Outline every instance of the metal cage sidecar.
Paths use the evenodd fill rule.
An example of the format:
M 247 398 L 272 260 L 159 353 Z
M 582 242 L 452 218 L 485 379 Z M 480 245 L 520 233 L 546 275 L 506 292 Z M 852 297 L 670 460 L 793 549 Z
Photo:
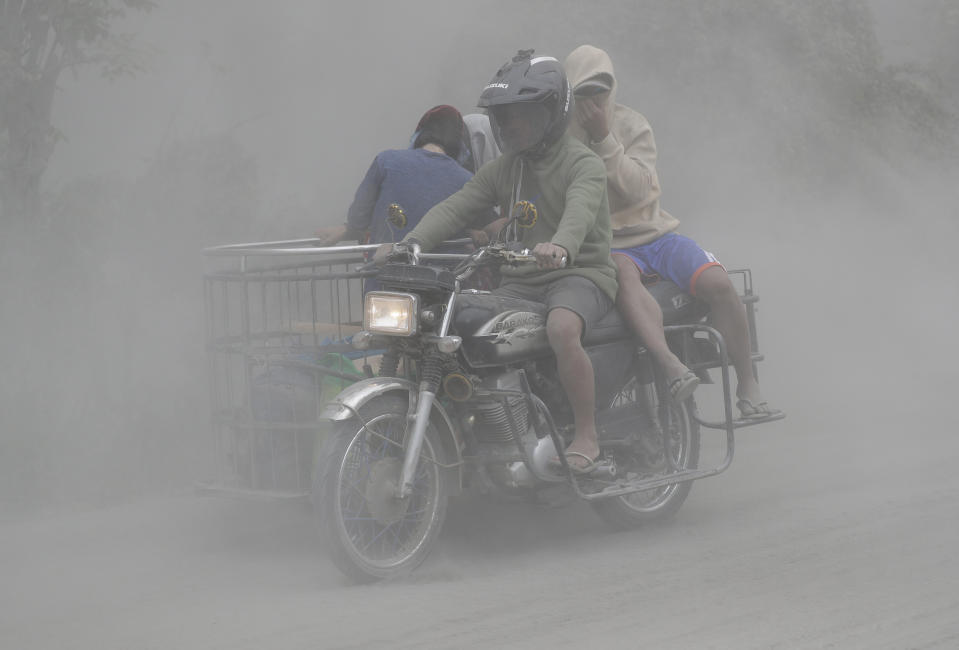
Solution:
M 199 486 L 204 490 L 237 495 L 300 499 L 309 495 L 314 452 L 329 426 L 318 417 L 323 405 L 347 385 L 363 377 L 370 363 L 369 353 L 356 353 L 348 339 L 362 325 L 362 292 L 365 273 L 355 269 L 373 245 L 315 248 L 315 239 L 218 246 L 205 250 L 204 292 L 212 422 L 212 479 Z

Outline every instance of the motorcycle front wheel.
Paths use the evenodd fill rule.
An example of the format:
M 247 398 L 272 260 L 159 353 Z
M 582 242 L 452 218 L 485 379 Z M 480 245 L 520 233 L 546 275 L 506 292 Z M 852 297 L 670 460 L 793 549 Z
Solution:
M 425 560 L 439 532 L 445 517 L 448 499 L 448 490 L 444 473 L 437 463 L 444 462 L 438 433 L 432 424 L 428 425 L 410 496 L 402 499 L 396 497 L 403 462 L 404 444 L 407 434 L 407 398 L 394 394 L 375 397 L 358 409 L 359 417 L 337 423 L 319 453 L 314 474 L 312 498 L 320 531 L 332 561 L 345 575 L 358 582 L 372 582 L 406 575 Z
M 696 407 L 692 397 L 679 404 L 670 399 L 660 403 L 660 423 L 666 435 L 643 433 L 649 438 L 643 442 L 649 447 L 659 446 L 659 457 L 652 462 L 649 455 L 628 454 L 618 459 L 618 467 L 627 477 L 640 479 L 658 477 L 673 471 L 665 461 L 665 454 L 669 454 L 676 470 L 693 469 L 697 467 L 700 450 L 700 435 L 699 424 L 690 416 Z M 602 518 L 613 527 L 620 530 L 631 529 L 650 522 L 664 519 L 676 513 L 687 498 L 693 483 L 688 481 L 593 502 L 591 504 Z M 615 407 L 634 403 L 640 409 L 638 397 L 639 384 L 634 378 L 621 391 L 614 402 Z

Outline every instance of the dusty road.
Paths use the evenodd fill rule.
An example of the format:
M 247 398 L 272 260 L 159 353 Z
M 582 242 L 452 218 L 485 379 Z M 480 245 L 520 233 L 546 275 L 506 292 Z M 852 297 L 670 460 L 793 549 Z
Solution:
M 82 648 L 96 649 L 429 648 L 654 647 L 659 649 L 714 648 L 959 648 L 959 471 L 959 424 L 953 408 L 933 413 L 908 402 L 876 406 L 871 415 L 794 416 L 783 422 L 741 432 L 736 460 L 727 474 L 698 483 L 678 516 L 668 524 L 628 533 L 609 533 L 586 505 L 546 510 L 469 501 L 456 505 L 437 551 L 410 580 L 360 588 L 346 583 L 315 547 L 311 520 L 304 509 L 178 495 L 106 510 L 61 515 L 4 524 L 0 531 L 0 648 L 12 650 Z

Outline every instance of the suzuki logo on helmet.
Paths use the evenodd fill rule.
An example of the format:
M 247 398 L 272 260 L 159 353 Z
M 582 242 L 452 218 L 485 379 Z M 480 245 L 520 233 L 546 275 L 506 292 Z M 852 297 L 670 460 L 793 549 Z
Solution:
M 496 88 L 501 88 L 506 89 L 510 86 L 509 85 L 508 83 L 491 83 L 487 85 L 485 89 Z

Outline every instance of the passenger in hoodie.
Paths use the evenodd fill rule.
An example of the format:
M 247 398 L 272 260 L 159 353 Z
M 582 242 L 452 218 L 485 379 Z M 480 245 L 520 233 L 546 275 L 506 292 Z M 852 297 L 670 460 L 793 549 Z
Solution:
M 387 150 L 377 155 L 356 192 L 344 224 L 317 229 L 316 236 L 322 245 L 329 246 L 344 240 L 354 240 L 371 243 L 398 242 L 416 226 L 429 209 L 458 190 L 472 177 L 472 173 L 456 161 L 462 152 L 465 128 L 462 116 L 453 106 L 441 105 L 430 109 L 421 118 L 415 129 L 411 149 Z M 482 242 L 487 236 L 478 230 L 466 233 Z M 494 215 L 490 212 L 478 226 L 485 225 Z
M 468 147 L 464 147 L 466 155 L 461 157 L 461 164 L 474 173 L 480 169 L 483 165 L 499 157 L 501 152 L 493 134 L 489 118 L 486 114 L 473 113 L 462 116 L 467 132 L 466 136 Z
M 666 375 L 672 395 L 681 402 L 691 395 L 700 381 L 669 348 L 665 340 L 662 310 L 643 284 L 643 278 L 666 277 L 691 294 L 709 304 L 714 326 L 724 336 L 737 376 L 737 405 L 744 418 L 763 418 L 774 412 L 763 398 L 753 371 L 747 321 L 743 305 L 724 268 L 717 259 L 690 239 L 675 232 L 680 222 L 660 207 L 660 188 L 656 168 L 657 149 L 649 122 L 638 112 L 615 101 L 617 84 L 611 59 L 605 51 L 588 44 L 575 49 L 566 59 L 565 67 L 576 98 L 570 132 L 603 159 L 606 169 L 612 231 L 612 252 L 619 276 L 618 308 L 644 342 Z

